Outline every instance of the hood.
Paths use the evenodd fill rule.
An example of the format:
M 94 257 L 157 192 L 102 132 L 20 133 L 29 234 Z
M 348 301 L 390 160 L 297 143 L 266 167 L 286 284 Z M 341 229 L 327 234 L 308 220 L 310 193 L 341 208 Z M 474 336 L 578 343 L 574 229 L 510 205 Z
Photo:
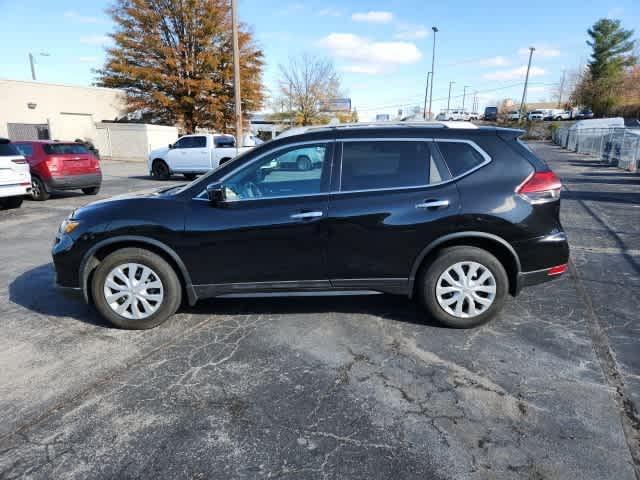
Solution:
M 167 147 L 159 147 L 161 148 L 154 149 L 150 151 L 149 156 L 151 158 L 156 158 L 164 156 L 169 150 L 169 148 Z

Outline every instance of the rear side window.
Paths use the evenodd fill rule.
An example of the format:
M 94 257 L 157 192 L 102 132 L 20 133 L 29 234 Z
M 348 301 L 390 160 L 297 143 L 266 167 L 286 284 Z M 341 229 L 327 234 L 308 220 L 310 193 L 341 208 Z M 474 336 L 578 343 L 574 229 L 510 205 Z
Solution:
M 88 151 L 84 145 L 77 143 L 56 143 L 52 144 L 43 144 L 43 148 L 46 154 L 87 154 Z
M 344 142 L 342 156 L 341 191 L 347 191 L 422 186 L 432 183 L 437 183 L 448 179 L 448 173 L 438 159 L 433 157 L 428 142 L 424 141 L 365 141 L 361 142 Z
M 204 136 L 197 136 L 195 137 L 191 137 L 191 145 L 189 145 L 189 148 L 205 148 L 206 146 L 206 137 Z
M 21 155 L 17 150 L 14 145 L 11 144 L 7 142 L 0 142 L 0 156 L 16 156 Z
M 32 156 L 33 152 L 33 146 L 29 144 L 14 144 L 15 148 L 19 151 L 20 154 L 26 157 Z
M 485 161 L 485 157 L 469 143 L 464 142 L 442 141 L 438 140 L 437 144 L 452 175 L 455 177 L 459 176 L 479 166 Z
M 235 140 L 233 136 L 217 136 L 219 137 L 214 137 L 214 141 L 215 147 L 220 148 L 230 147 L 231 148 L 235 147 Z

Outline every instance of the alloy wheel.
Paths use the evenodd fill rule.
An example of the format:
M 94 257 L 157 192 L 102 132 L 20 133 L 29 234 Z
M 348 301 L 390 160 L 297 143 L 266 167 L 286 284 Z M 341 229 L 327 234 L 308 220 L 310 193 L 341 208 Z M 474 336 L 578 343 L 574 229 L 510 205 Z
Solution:
M 125 318 L 135 320 L 148 318 L 161 307 L 164 297 L 164 288 L 162 282 L 156 272 L 147 266 L 137 263 L 127 263 L 114 267 L 106 277 L 103 290 L 106 301 L 110 308 L 117 314 Z
M 488 310 L 493 303 L 496 295 L 496 281 L 492 272 L 482 264 L 472 261 L 465 261 L 456 263 L 447 268 L 440 276 L 436 284 L 436 298 L 441 308 L 450 315 L 460 318 L 471 318 L 480 315 Z

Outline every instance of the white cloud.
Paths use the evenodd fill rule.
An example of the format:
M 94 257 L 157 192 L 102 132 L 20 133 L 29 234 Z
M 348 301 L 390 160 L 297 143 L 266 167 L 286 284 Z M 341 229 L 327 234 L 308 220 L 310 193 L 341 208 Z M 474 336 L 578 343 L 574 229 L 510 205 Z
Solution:
M 509 80 L 524 79 L 526 73 L 527 67 L 528 66 L 524 65 L 517 68 L 506 70 L 501 70 L 489 73 L 484 74 L 483 78 L 487 80 Z M 531 66 L 529 77 L 533 77 L 545 75 L 546 71 L 540 67 Z
M 561 53 L 559 49 L 547 46 L 540 46 L 536 47 L 534 46 L 535 50 L 533 54 L 533 58 L 539 57 L 548 58 L 557 57 L 561 55 Z M 518 50 L 518 53 L 523 56 L 529 56 L 529 47 L 523 47 Z
M 84 36 L 80 37 L 80 43 L 87 45 L 101 46 L 106 45 L 112 42 L 112 40 L 109 36 L 103 35 L 90 35 L 88 36 Z
M 102 21 L 100 18 L 92 16 L 86 16 L 81 14 L 73 10 L 69 10 L 64 13 L 64 17 L 70 19 L 79 23 L 99 23 Z
M 423 25 L 401 24 L 398 31 L 394 36 L 395 38 L 405 40 L 416 40 L 424 38 L 428 36 L 429 32 Z
M 393 15 L 391 12 L 383 11 L 370 11 L 368 12 L 361 12 L 355 13 L 351 15 L 352 20 L 357 22 L 376 23 L 378 24 L 389 23 L 393 20 Z
M 388 72 L 398 65 L 416 63 L 421 57 L 421 51 L 411 42 L 376 42 L 354 34 L 346 33 L 332 33 L 317 42 L 317 46 L 329 50 L 334 56 L 352 62 L 347 66 L 343 67 L 342 70 L 357 73 L 375 74 Z
M 77 58 L 80 63 L 96 63 L 98 60 L 98 58 L 94 56 L 82 56 Z
M 476 64 L 483 66 L 504 66 L 509 65 L 510 62 L 503 56 L 496 56 L 494 57 L 485 58 L 477 60 Z

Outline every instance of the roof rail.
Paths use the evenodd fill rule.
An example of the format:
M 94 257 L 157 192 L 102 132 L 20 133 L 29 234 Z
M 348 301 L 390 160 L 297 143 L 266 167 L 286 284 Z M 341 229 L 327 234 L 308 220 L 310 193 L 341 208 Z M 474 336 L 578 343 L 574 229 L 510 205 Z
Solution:
M 439 128 L 462 129 L 476 129 L 479 127 L 471 122 L 457 121 L 378 121 L 376 122 L 362 122 L 320 125 L 300 127 L 294 127 L 281 133 L 278 137 L 297 135 L 312 131 L 366 128 L 401 128 L 405 127 L 422 128 Z

